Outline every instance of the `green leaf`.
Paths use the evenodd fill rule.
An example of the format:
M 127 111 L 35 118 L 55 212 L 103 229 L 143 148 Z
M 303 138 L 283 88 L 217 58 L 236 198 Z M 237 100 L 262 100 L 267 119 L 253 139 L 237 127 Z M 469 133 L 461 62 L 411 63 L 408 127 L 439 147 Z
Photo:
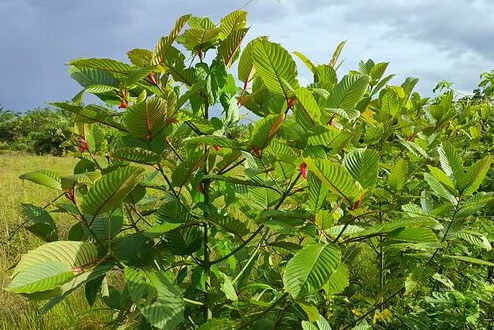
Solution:
M 388 177 L 388 182 L 391 187 L 396 191 L 400 191 L 404 188 L 406 177 L 408 173 L 408 164 L 407 160 L 400 158 L 393 167 Z
M 120 148 L 115 150 L 111 152 L 111 156 L 117 159 L 129 161 L 137 163 L 148 164 L 154 164 L 158 163 L 161 159 L 159 155 L 151 151 L 144 149 L 136 147 L 131 147 L 127 148 Z
M 247 21 L 247 12 L 238 10 L 230 13 L 228 15 L 221 19 L 219 39 L 224 40 L 237 30 L 244 29 L 246 25 Z
M 252 145 L 259 150 L 263 150 L 268 146 L 270 141 L 272 140 L 283 123 L 284 117 L 285 117 L 283 113 L 279 115 L 270 115 L 258 121 L 257 122 L 252 132 Z
M 168 109 L 174 104 L 169 104 L 166 100 L 156 97 L 155 98 L 139 103 L 128 108 L 123 115 L 122 121 L 129 132 L 138 138 L 146 141 L 150 141 L 160 134 L 169 124 L 169 111 L 174 109 Z
M 156 46 L 151 60 L 153 64 L 157 65 L 162 63 L 165 59 L 172 44 L 178 36 L 180 32 L 185 25 L 189 19 L 191 15 L 182 15 L 175 23 L 174 28 L 170 31 L 169 35 L 160 39 Z
M 311 159 L 304 159 L 307 165 L 307 169 L 320 179 L 322 183 L 326 185 L 331 191 L 347 200 L 351 205 L 358 200 L 362 193 L 362 188 L 353 178 L 351 174 L 342 166 L 333 162 L 332 160 L 322 159 Z
M 124 272 L 130 297 L 146 320 L 153 326 L 165 330 L 173 330 L 183 321 L 184 305 L 183 298 L 179 288 L 174 285 L 163 273 L 130 268 L 126 268 Z
M 379 168 L 379 158 L 378 154 L 375 150 L 356 148 L 350 152 L 346 154 L 343 160 L 344 165 L 350 173 L 361 185 L 365 189 L 369 188 L 375 185 L 378 176 Z
M 488 156 L 480 160 L 479 160 L 470 166 L 464 175 L 459 188 L 460 190 L 464 190 L 463 194 L 467 197 L 471 195 L 476 191 L 477 191 L 489 170 L 491 164 L 492 158 L 491 156 Z
M 17 274 L 8 288 L 9 291 L 19 293 L 31 293 L 52 290 L 69 281 L 74 277 L 74 274 L 69 266 L 60 262 L 50 260 L 39 263 L 25 269 Z
M 301 125 L 305 127 L 311 127 L 319 123 L 319 119 L 321 115 L 321 112 L 318 104 L 311 92 L 307 88 L 301 87 L 295 90 L 295 95 L 298 100 L 299 101 L 294 110 L 296 118 L 299 118 Z
M 193 174 L 201 167 L 205 160 L 203 155 L 197 156 L 190 157 L 181 162 L 173 172 L 171 178 L 172 178 L 172 182 L 175 187 L 179 187 L 183 186 L 189 182 L 192 178 Z
M 443 141 L 440 147 L 438 148 L 439 158 L 441 166 L 446 174 L 455 181 L 457 185 L 462 182 L 465 171 L 464 172 L 463 161 L 460 156 L 455 149 L 449 142 Z
M 14 278 L 18 274 L 40 263 L 51 261 L 60 262 L 74 271 L 79 272 L 85 268 L 90 266 L 98 260 L 98 255 L 96 247 L 94 244 L 85 242 L 69 241 L 57 241 L 44 244 L 33 250 L 23 255 L 13 272 Z
M 145 67 L 150 65 L 153 56 L 153 52 L 147 49 L 138 49 L 138 48 L 127 52 L 127 55 L 129 59 L 132 63 L 133 64 L 139 67 Z
M 316 66 L 303 54 L 297 51 L 294 51 L 293 54 L 297 56 L 307 67 L 314 75 L 316 72 Z
M 26 225 L 26 229 L 44 240 L 49 242 L 58 240 L 58 232 L 57 228 L 53 219 L 50 215 L 44 208 L 40 207 L 30 204 L 22 204 L 22 208 L 23 212 L 27 219 Z
M 240 49 L 240 46 L 243 40 L 249 29 L 247 28 L 245 29 L 241 29 L 233 31 L 220 45 L 218 48 L 219 55 L 221 56 L 227 68 L 232 65 L 236 57 L 236 55 Z
M 329 187 L 323 184 L 321 180 L 310 171 L 307 176 L 307 180 L 309 187 L 309 196 L 308 202 L 310 209 L 316 213 L 320 210 L 324 202 L 329 191 Z
M 484 260 L 476 258 L 465 256 L 461 256 L 447 255 L 443 256 L 445 257 L 455 259 L 466 262 L 476 264 L 483 265 L 487 266 L 494 267 L 494 263 Z
M 233 301 L 238 301 L 238 297 L 235 289 L 232 282 L 231 278 L 227 275 L 223 273 L 221 273 L 223 276 L 223 282 L 221 286 L 221 291 L 224 292 L 227 299 Z
M 297 78 L 297 70 L 295 62 L 288 52 L 280 45 L 266 41 L 262 41 L 255 44 L 253 48 L 252 55 L 255 69 L 262 79 L 270 92 L 282 95 L 287 99 L 293 96 L 293 90 L 297 89 L 299 85 Z
M 176 199 L 172 199 L 161 206 L 158 210 L 157 214 L 157 218 L 160 223 L 186 223 L 192 220 L 192 216 L 186 207 L 180 202 Z
M 329 65 L 318 65 L 314 74 L 314 82 L 319 86 L 324 89 L 330 92 L 337 83 L 337 76 L 335 71 L 333 67 Z
M 78 68 L 89 68 L 103 70 L 108 72 L 119 73 L 127 73 L 132 71 L 132 66 L 115 60 L 109 59 L 103 59 L 91 58 L 89 59 L 80 59 L 69 62 L 68 64 Z
M 200 135 L 202 136 L 193 137 L 185 139 L 183 143 L 196 144 L 202 144 L 227 148 L 242 150 L 246 150 L 247 146 L 237 141 L 223 136 L 205 135 Z
M 240 57 L 238 68 L 238 77 L 240 81 L 246 83 L 252 80 L 255 74 L 255 69 L 252 54 L 254 46 L 258 43 L 263 41 L 267 41 L 267 37 L 263 36 L 264 37 L 259 37 L 254 39 L 247 44 Z
M 430 187 L 438 196 L 443 198 L 448 201 L 454 205 L 456 205 L 457 201 L 454 195 L 453 195 L 434 177 L 428 173 L 424 173 L 424 178 Z
M 194 51 L 200 50 L 205 51 L 212 47 L 217 40 L 220 32 L 220 28 L 211 28 L 205 29 L 193 28 L 185 31 L 182 37 L 181 41 L 187 49 Z
M 336 70 L 339 65 L 338 66 L 337 62 L 342 51 L 346 43 L 346 41 L 341 41 L 343 42 L 340 42 L 333 53 L 332 57 L 329 64 Z M 340 64 L 341 66 L 341 63 Z
M 367 89 L 369 81 L 369 76 L 360 75 L 354 74 L 356 75 L 348 75 L 344 76 L 342 80 L 336 85 L 331 94 L 325 103 L 326 107 L 331 108 L 338 108 L 346 110 L 349 109 L 354 109 L 358 102 L 360 102 L 363 96 Z
M 337 268 L 332 274 L 329 279 L 327 283 L 327 288 L 326 292 L 329 294 L 334 294 L 341 293 L 349 284 L 350 273 L 348 267 L 344 263 L 340 263 Z
M 128 193 L 129 193 L 134 189 L 141 179 L 144 168 L 136 167 L 126 166 L 128 167 L 122 167 L 108 174 L 104 175 L 92 186 L 84 197 L 81 203 L 81 211 L 85 214 L 96 216 L 111 210 L 123 202 Z
M 283 276 L 284 289 L 296 299 L 298 299 L 310 294 L 314 293 L 318 290 L 329 280 L 331 276 L 336 270 L 340 262 L 341 253 L 339 249 L 336 245 L 330 244 L 313 243 L 306 246 L 297 252 L 287 264 Z
M 53 106 L 69 111 L 76 114 L 76 122 L 80 122 L 89 123 L 98 122 L 103 124 L 117 129 L 123 131 L 127 131 L 125 127 L 114 119 L 118 114 L 104 107 L 95 105 L 89 105 L 85 107 L 80 106 L 76 106 L 66 103 L 52 103 Z
M 50 170 L 41 169 L 37 171 L 26 173 L 18 177 L 21 179 L 31 181 L 37 184 L 41 185 L 58 190 L 62 190 L 61 181 L 61 177 L 56 173 Z

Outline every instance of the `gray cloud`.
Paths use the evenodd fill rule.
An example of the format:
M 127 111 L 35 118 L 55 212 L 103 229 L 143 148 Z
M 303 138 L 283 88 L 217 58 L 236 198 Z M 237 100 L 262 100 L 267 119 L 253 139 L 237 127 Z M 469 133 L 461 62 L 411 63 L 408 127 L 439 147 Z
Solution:
M 453 81 L 459 90 L 470 91 L 477 85 L 479 72 L 492 69 L 494 62 L 494 4 L 489 0 L 464 1 L 460 0 L 413 0 L 405 1 L 351 0 L 346 1 L 326 0 L 255 0 L 247 6 L 251 27 L 250 36 L 269 35 L 271 40 L 282 43 L 289 51 L 299 50 L 317 62 L 327 62 L 338 41 L 349 40 L 343 56 L 346 60 L 342 71 L 355 68 L 360 59 L 372 58 L 377 61 L 391 61 L 388 71 L 400 73 L 395 80 L 396 85 L 407 76 L 415 76 L 421 79 L 419 90 L 428 93 L 438 80 L 445 79 Z M 70 99 L 80 87 L 69 79 L 64 63 L 79 57 L 107 57 L 125 60 L 125 52 L 136 47 L 152 48 L 159 37 L 168 33 L 178 15 L 187 13 L 209 16 L 216 21 L 229 12 L 243 6 L 247 1 L 217 0 L 213 1 L 191 0 L 142 0 L 138 2 L 129 0 L 44 1 L 32 0 L 3 0 L 0 4 L 0 43 L 2 47 L 0 54 L 0 103 L 7 108 L 18 110 L 30 109 L 53 101 Z M 300 63 L 299 68 L 302 75 L 309 77 L 308 71 Z

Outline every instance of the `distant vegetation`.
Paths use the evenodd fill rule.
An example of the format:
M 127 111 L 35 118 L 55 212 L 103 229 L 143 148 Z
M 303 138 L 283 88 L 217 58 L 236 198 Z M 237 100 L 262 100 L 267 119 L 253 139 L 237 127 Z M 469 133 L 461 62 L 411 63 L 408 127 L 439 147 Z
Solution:
M 74 124 L 73 115 L 65 110 L 46 108 L 40 108 L 23 113 L 6 110 L 0 105 L 0 150 L 9 150 L 22 151 L 40 154 L 62 155 L 66 153 L 67 149 L 63 144 L 71 135 L 71 130 Z

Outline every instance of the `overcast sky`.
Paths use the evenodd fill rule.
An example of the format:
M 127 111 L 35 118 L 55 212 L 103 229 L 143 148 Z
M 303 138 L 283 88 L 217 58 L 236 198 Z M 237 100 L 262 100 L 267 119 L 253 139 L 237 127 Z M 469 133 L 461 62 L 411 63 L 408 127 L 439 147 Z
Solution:
M 494 69 L 494 0 L 395 0 L 253 0 L 244 8 L 249 12 L 250 38 L 261 35 L 269 35 L 271 40 L 280 43 L 290 51 L 300 51 L 317 63 L 328 62 L 331 53 L 340 40 L 349 40 L 342 56 L 346 60 L 341 72 L 356 68 L 359 60 L 371 58 L 377 61 L 390 62 L 388 73 L 399 73 L 392 83 L 399 84 L 407 75 L 420 78 L 419 91 L 425 93 L 431 90 L 438 81 L 443 79 L 453 81 L 456 88 L 462 91 L 470 91 L 478 84 L 480 72 Z M 126 51 L 135 48 L 153 48 L 159 37 L 167 34 L 178 16 L 188 13 L 201 16 L 209 16 L 216 21 L 226 14 L 246 4 L 246 0 L 20 0 L 0 0 L 0 102 L 5 108 L 22 111 L 45 105 L 50 102 L 68 100 L 79 91 L 79 86 L 70 79 L 65 65 L 69 60 L 82 57 L 114 58 L 124 60 Z M 301 73 L 308 78 L 307 71 L 302 69 L 303 64 L 298 63 Z

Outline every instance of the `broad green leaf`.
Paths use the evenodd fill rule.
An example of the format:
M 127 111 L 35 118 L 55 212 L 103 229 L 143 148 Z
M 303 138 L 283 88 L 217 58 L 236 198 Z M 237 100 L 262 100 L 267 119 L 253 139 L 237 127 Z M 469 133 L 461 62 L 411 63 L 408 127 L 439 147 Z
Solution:
M 183 143 L 198 144 L 202 144 L 227 148 L 242 150 L 246 150 L 247 146 L 237 141 L 223 136 L 205 135 L 195 137 L 187 138 Z
M 240 46 L 243 40 L 249 29 L 247 28 L 245 29 L 241 29 L 235 30 L 222 42 L 218 48 L 218 51 L 225 64 L 228 69 L 233 63 L 239 50 L 240 50 Z
M 253 49 L 256 44 L 263 41 L 267 41 L 267 37 L 259 37 L 254 39 L 247 44 L 240 57 L 238 67 L 238 76 L 239 80 L 245 83 L 250 82 L 253 78 L 255 73 L 255 69 L 252 55 Z
M 160 134 L 170 123 L 168 123 L 170 112 L 174 110 L 169 108 L 174 104 L 169 104 L 166 100 L 156 97 L 155 98 L 139 103 L 128 108 L 123 115 L 122 122 L 130 133 L 139 138 L 146 141 L 150 141 Z
M 307 180 L 309 187 L 309 195 L 308 200 L 309 206 L 316 214 L 321 208 L 326 198 L 329 188 L 328 186 L 323 184 L 321 180 L 315 175 L 310 171 L 307 176 Z
M 471 195 L 476 191 L 477 191 L 489 170 L 491 164 L 492 158 L 488 156 L 476 162 L 469 167 L 464 175 L 460 185 L 459 189 L 463 191 L 464 190 L 463 194 L 467 197 Z
M 114 117 L 117 117 L 118 114 L 104 107 L 96 105 L 81 106 L 77 106 L 66 103 L 52 103 L 53 106 L 69 111 L 76 114 L 76 122 L 91 123 L 98 122 L 103 124 L 117 129 L 123 131 L 128 131 L 125 127 L 117 121 L 116 121 Z
M 128 193 L 129 193 L 134 189 L 141 179 L 144 168 L 136 167 L 126 166 L 128 167 L 122 167 L 108 174 L 103 175 L 89 190 L 81 202 L 81 211 L 85 214 L 96 216 L 111 210 L 123 202 Z
M 238 11 L 234 11 L 228 14 L 228 15 L 221 19 L 219 39 L 224 40 L 237 30 L 244 29 L 246 25 L 247 21 L 247 12 L 239 10 Z
M 342 166 L 330 160 L 324 159 L 312 159 L 309 158 L 305 159 L 308 171 L 312 173 L 334 193 L 346 199 L 350 203 L 356 202 L 362 194 L 362 187 L 357 183 L 349 172 Z
M 408 161 L 405 159 L 400 158 L 393 167 L 388 177 L 388 182 L 389 184 L 394 190 L 399 191 L 403 190 L 408 172 Z
M 258 121 L 257 122 L 252 133 L 252 146 L 258 150 L 262 150 L 266 148 L 274 137 L 281 126 L 285 117 L 283 113 L 279 115 L 270 115 Z
M 191 15 L 183 15 L 175 22 L 175 26 L 170 32 L 168 36 L 162 37 L 159 41 L 156 46 L 151 60 L 153 64 L 157 65 L 162 63 L 166 57 L 170 48 L 172 44 L 178 36 L 180 32 L 187 22 Z
M 349 282 L 350 273 L 348 267 L 344 263 L 340 263 L 337 268 L 332 274 L 329 279 L 326 285 L 328 290 L 326 290 L 328 294 L 336 294 L 342 292 L 348 286 Z
M 445 255 L 445 257 L 454 259 L 470 263 L 494 267 L 494 263 L 492 262 L 476 258 L 465 256 Z
M 69 241 L 57 241 L 44 244 L 35 249 L 30 251 L 22 256 L 21 259 L 13 271 L 14 278 L 18 274 L 40 263 L 51 261 L 60 262 L 75 272 L 79 272 L 95 263 L 98 259 L 98 255 L 96 247 L 94 244 L 85 242 Z
M 138 49 L 138 48 L 127 52 L 127 55 L 129 59 L 132 63 L 133 64 L 140 67 L 145 67 L 150 65 L 153 56 L 153 52 L 147 49 Z
M 23 174 L 18 178 L 25 180 L 31 181 L 37 184 L 41 185 L 58 190 L 62 190 L 61 181 L 61 177 L 57 173 L 50 170 L 46 170 L 42 169 L 44 170 L 40 170 Z
M 369 188 L 375 185 L 378 176 L 379 168 L 379 158 L 378 153 L 374 150 L 357 148 L 346 154 L 343 160 L 343 164 L 352 175 L 361 185 L 365 189 Z
M 307 67 L 314 75 L 316 72 L 316 66 L 303 54 L 297 51 L 294 51 L 293 54 L 297 56 Z
M 22 204 L 22 208 L 23 212 L 27 219 L 26 225 L 26 229 L 38 236 L 42 239 L 49 242 L 58 240 L 58 232 L 57 228 L 53 219 L 50 215 L 44 208 L 40 207 L 30 204 Z
M 233 301 L 238 301 L 238 297 L 235 289 L 232 282 L 231 278 L 227 275 L 223 273 L 222 272 L 223 278 L 223 282 L 221 286 L 221 291 L 223 291 L 224 292 L 227 299 Z
M 463 161 L 460 156 L 452 145 L 448 141 L 443 141 L 440 147 L 438 148 L 439 158 L 441 166 L 446 174 L 455 181 L 457 185 L 462 182 L 465 171 L 463 165 Z
M 331 108 L 338 108 L 346 110 L 349 109 L 354 109 L 357 104 L 362 98 L 367 89 L 369 81 L 368 76 L 360 75 L 346 75 L 335 87 L 332 92 L 328 99 L 325 103 L 326 107 Z
M 80 59 L 69 62 L 69 64 L 75 67 L 80 68 L 89 68 L 103 70 L 108 72 L 119 73 L 128 73 L 132 70 L 132 66 L 115 60 L 109 59 L 105 59 L 92 58 L 88 59 Z
M 164 203 L 158 210 L 157 214 L 157 218 L 160 223 L 185 223 L 191 221 L 192 217 L 190 213 L 186 207 L 180 202 L 176 199 L 173 199 Z
M 336 245 L 330 244 L 313 243 L 306 246 L 296 253 L 288 263 L 284 271 L 283 280 L 285 290 L 289 293 L 296 299 L 298 299 L 315 292 L 321 288 L 330 278 L 337 268 L 340 261 L 341 252 Z
M 329 65 L 318 65 L 315 70 L 314 77 L 314 82 L 319 86 L 324 89 L 328 91 L 332 90 L 333 88 L 337 83 L 337 76 L 335 71 L 333 67 Z
M 119 148 L 111 152 L 111 156 L 117 159 L 129 161 L 137 163 L 148 164 L 155 164 L 159 162 L 161 158 L 158 154 L 148 150 L 136 147 L 130 148 Z
M 298 118 L 301 125 L 305 127 L 311 127 L 319 123 L 319 119 L 321 115 L 321 112 L 317 103 L 314 97 L 310 91 L 303 87 L 296 89 L 294 93 L 299 103 L 296 105 L 294 110 L 296 118 Z
M 180 40 L 186 48 L 192 51 L 196 51 L 200 50 L 204 52 L 211 48 L 217 40 L 220 32 L 220 28 L 213 28 L 215 27 L 206 29 L 194 28 L 186 30 L 185 32 Z
M 458 194 L 457 193 L 454 182 L 451 179 L 445 172 L 440 169 L 439 168 L 428 165 L 429 170 L 431 175 L 438 181 L 442 183 L 451 193 L 456 194 Z
M 295 62 L 288 52 L 280 45 L 266 41 L 262 41 L 255 44 L 252 53 L 253 60 L 256 71 L 260 76 L 266 85 L 269 91 L 273 93 L 283 95 L 287 99 L 293 96 L 293 90 L 297 89 L 299 85 L 297 78 L 297 70 Z
M 136 305 L 140 312 L 151 325 L 160 329 L 169 330 L 173 330 L 183 321 L 184 305 L 182 294 L 179 289 L 164 274 L 160 272 L 139 270 L 141 269 L 126 268 L 124 272 L 126 281 L 127 289 L 132 300 Z
M 424 178 L 430 187 L 438 196 L 443 198 L 448 201 L 454 205 L 456 205 L 457 201 L 454 195 L 453 195 L 434 177 L 428 173 L 424 173 Z
M 52 290 L 69 281 L 75 276 L 71 268 L 65 264 L 58 261 L 48 260 L 50 261 L 45 261 L 24 269 L 15 276 L 8 288 L 9 291 L 20 293 L 31 293 Z
M 190 157 L 181 162 L 173 172 L 171 178 L 172 178 L 172 182 L 174 186 L 179 187 L 183 186 L 189 182 L 192 178 L 193 174 L 202 166 L 205 160 L 203 155 L 198 156 Z M 198 187 L 193 187 L 196 188 Z

